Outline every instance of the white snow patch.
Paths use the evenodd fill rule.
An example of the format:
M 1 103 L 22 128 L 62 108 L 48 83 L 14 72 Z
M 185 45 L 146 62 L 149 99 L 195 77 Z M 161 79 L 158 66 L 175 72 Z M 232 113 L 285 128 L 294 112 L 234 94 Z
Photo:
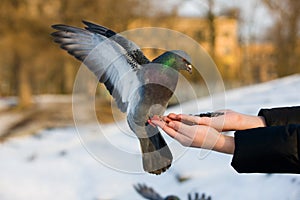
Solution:
M 62 200 L 70 199 L 74 200 L 111 199 L 143 199 L 134 190 L 132 185 L 138 183 L 144 183 L 153 188 L 163 196 L 173 194 L 187 200 L 187 193 L 194 192 L 205 193 L 212 196 L 213 200 L 224 200 L 241 199 L 245 200 L 262 199 L 285 199 L 296 200 L 300 199 L 300 175 L 275 174 L 271 175 L 261 174 L 237 174 L 230 165 L 232 156 L 198 149 L 181 149 L 179 144 L 164 134 L 173 151 L 179 152 L 170 170 L 160 176 L 150 175 L 146 173 L 126 173 L 103 164 L 109 162 L 127 169 L 141 170 L 141 159 L 137 140 L 131 135 L 127 135 L 122 132 L 119 125 L 113 124 L 109 125 L 101 125 L 101 131 L 97 125 L 87 125 L 79 128 L 81 136 L 79 140 L 75 127 L 46 130 L 35 136 L 23 138 L 14 138 L 0 144 L 0 200 L 38 199 L 49 200 L 55 199 Z M 270 107 L 299 105 L 300 99 L 299 91 L 300 85 L 300 75 L 296 75 L 266 83 L 231 90 L 226 92 L 226 108 L 250 114 L 256 114 L 261 107 Z M 207 97 L 172 108 L 168 112 L 184 111 L 190 113 L 211 111 L 211 98 Z M 176 180 L 177 175 L 191 178 L 189 180 L 181 183 Z M 102 156 L 102 162 L 97 162 L 94 154 Z M 195 111 L 196 102 L 200 107 L 199 111 Z M 125 152 L 124 157 L 118 157 L 121 152 Z M 81 145 L 83 139 L 85 147 Z M 86 148 L 91 152 L 87 153 Z

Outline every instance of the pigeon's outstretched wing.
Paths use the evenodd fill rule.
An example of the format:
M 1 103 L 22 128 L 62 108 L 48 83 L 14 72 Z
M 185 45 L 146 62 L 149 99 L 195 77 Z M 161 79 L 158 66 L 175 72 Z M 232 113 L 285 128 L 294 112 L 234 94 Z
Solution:
M 85 29 L 64 25 L 53 25 L 52 27 L 58 31 L 52 33 L 55 42 L 59 43 L 62 48 L 82 62 L 95 74 L 100 82 L 104 83 L 106 87 L 114 98 L 119 108 L 122 112 L 126 112 L 130 96 L 135 89 L 138 88 L 140 83 L 136 76 L 136 72 L 140 67 L 140 60 L 138 61 L 132 56 L 132 52 L 137 51 L 143 54 L 134 43 L 121 36 L 116 37 L 116 39 L 109 39 L 105 36 L 113 35 L 114 32 L 101 26 L 103 32 L 97 31 L 96 25 L 90 25 L 90 28 Z
M 142 196 L 146 199 L 151 200 L 164 200 L 164 198 L 159 195 L 155 190 L 150 187 L 148 187 L 144 184 L 136 184 L 138 185 L 134 185 L 135 190 Z
M 136 62 L 141 65 L 145 64 L 150 63 L 150 61 L 143 53 L 137 45 L 133 42 L 127 39 L 121 35 L 116 33 L 113 31 L 103 26 L 92 23 L 90 22 L 84 21 L 82 22 L 86 25 L 85 29 L 90 31 L 91 32 L 99 34 L 104 36 L 116 42 L 124 48 L 127 52 L 127 59 L 130 63 L 132 59 Z

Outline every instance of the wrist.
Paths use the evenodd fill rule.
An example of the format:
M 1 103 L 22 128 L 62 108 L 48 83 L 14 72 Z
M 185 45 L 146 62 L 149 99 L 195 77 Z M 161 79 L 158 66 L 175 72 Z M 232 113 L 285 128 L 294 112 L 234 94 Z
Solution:
M 214 150 L 222 153 L 233 154 L 234 152 L 235 147 L 234 138 L 230 136 L 225 136 L 227 135 L 220 134 L 220 135 L 213 149 Z
M 266 122 L 264 117 L 262 116 L 258 116 L 259 124 L 260 124 L 259 127 L 266 127 Z
M 243 130 L 248 129 L 261 127 L 265 127 L 266 125 L 265 120 L 264 118 L 260 116 L 244 115 L 241 120 L 241 126 L 236 130 Z

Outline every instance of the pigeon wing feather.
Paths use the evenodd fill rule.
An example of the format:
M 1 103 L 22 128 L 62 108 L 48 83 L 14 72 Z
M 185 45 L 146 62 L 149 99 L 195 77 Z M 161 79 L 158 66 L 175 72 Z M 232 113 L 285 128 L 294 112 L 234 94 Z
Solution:
M 116 42 L 121 46 L 127 51 L 127 58 L 129 62 L 133 59 L 139 64 L 141 65 L 145 64 L 150 63 L 150 60 L 147 58 L 136 44 L 130 40 L 127 39 L 121 35 L 116 33 L 113 31 L 103 26 L 92 23 L 90 22 L 84 21 L 82 22 L 86 25 L 85 29 L 90 31 L 91 32 L 99 34 L 111 39 L 112 40 Z
M 108 39 L 104 36 L 85 29 L 64 25 L 53 25 L 52 27 L 58 31 L 52 33 L 55 42 L 59 43 L 62 49 L 64 49 L 69 53 L 85 64 L 96 76 L 100 82 L 104 83 L 106 87 L 114 98 L 119 108 L 122 112 L 126 112 L 130 96 L 135 89 L 135 88 L 139 87 L 139 80 L 137 79 L 135 65 L 140 65 L 133 60 L 129 64 L 127 57 L 128 52 L 118 43 L 113 40 Z
M 150 187 L 149 187 L 144 184 L 136 184 L 138 185 L 134 185 L 134 189 L 142 196 L 146 199 L 151 200 L 163 200 L 163 196 L 162 198 L 155 190 Z

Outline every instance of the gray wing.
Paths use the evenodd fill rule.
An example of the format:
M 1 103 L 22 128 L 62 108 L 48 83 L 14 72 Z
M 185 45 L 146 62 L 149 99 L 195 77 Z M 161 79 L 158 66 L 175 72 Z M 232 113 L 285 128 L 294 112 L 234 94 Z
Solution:
M 128 62 L 127 56 L 128 52 L 118 43 L 112 40 L 108 39 L 104 36 L 85 29 L 64 25 L 53 25 L 52 27 L 58 31 L 51 34 L 54 38 L 55 42 L 60 44 L 60 47 L 84 63 L 97 77 L 100 82 L 104 83 L 106 87 L 114 98 L 119 108 L 122 112 L 126 112 L 130 95 L 138 87 L 139 83 L 136 74 L 136 66 L 140 65 L 134 60 Z
M 111 39 L 112 40 L 116 42 L 120 45 L 127 51 L 128 60 L 130 63 L 132 59 L 141 65 L 146 64 L 150 62 L 149 60 L 143 53 L 137 45 L 133 42 L 127 39 L 121 35 L 116 33 L 113 31 L 103 26 L 92 23 L 90 22 L 84 21 L 82 22 L 86 25 L 85 29 L 90 31 L 91 32 L 99 34 Z
M 163 198 L 156 192 L 150 187 L 145 186 L 147 185 L 141 184 L 136 184 L 138 185 L 134 185 L 135 190 L 142 196 L 146 199 L 151 200 L 163 200 Z

